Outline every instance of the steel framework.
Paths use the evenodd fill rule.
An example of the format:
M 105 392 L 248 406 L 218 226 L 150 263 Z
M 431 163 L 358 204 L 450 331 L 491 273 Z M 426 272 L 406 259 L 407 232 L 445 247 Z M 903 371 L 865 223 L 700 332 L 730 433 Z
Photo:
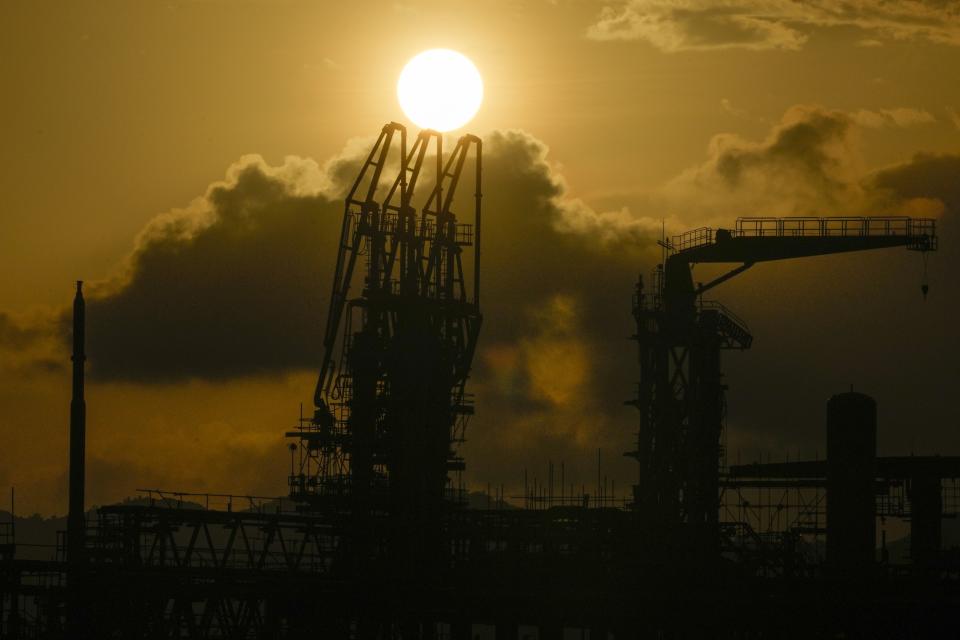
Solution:
M 678 537 L 679 525 L 696 540 L 692 547 L 715 558 L 719 541 L 720 467 L 726 406 L 719 353 L 724 349 L 746 350 L 753 341 L 748 327 L 721 304 L 703 300 L 703 294 L 760 262 L 900 246 L 924 252 L 937 249 L 935 220 L 898 217 L 859 218 L 740 218 L 733 230 L 701 228 L 662 242 L 666 256 L 654 272 L 652 294 L 646 291 L 642 277 L 638 280 L 633 307 L 639 351 L 640 377 L 635 405 L 640 413 L 637 449 L 627 453 L 638 461 L 638 483 L 635 488 L 635 507 L 661 529 L 660 548 L 688 538 Z M 707 283 L 693 283 L 692 266 L 701 263 L 741 263 L 737 267 Z
M 287 434 L 297 442 L 300 462 L 290 480 L 291 496 L 303 503 L 305 509 L 340 512 L 352 522 L 356 562 L 364 562 L 372 553 L 367 535 L 374 514 L 388 514 L 393 521 L 395 559 L 420 563 L 439 552 L 438 523 L 448 498 L 460 488 L 449 475 L 465 466 L 456 450 L 473 409 L 466 386 L 481 324 L 479 300 L 482 144 L 476 136 L 464 135 L 446 158 L 440 133 L 424 129 L 408 149 L 406 128 L 396 123 L 386 124 L 347 195 L 324 340 L 324 355 L 316 389 L 314 415 Z M 455 199 L 468 159 L 474 164 L 473 220 L 462 223 L 454 211 Z M 426 166 L 435 164 L 431 185 Z

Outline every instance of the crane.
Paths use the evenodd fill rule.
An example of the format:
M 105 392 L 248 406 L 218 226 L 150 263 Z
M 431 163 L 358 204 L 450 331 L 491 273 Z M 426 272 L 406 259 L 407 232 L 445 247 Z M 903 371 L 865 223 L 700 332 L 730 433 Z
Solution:
M 701 541 L 697 546 L 707 552 L 718 545 L 719 467 L 722 454 L 721 439 L 726 409 L 720 361 L 721 349 L 749 350 L 753 338 L 746 324 L 722 304 L 701 298 L 706 292 L 762 262 L 902 246 L 925 254 L 937 249 L 936 220 L 901 217 L 751 217 L 738 219 L 734 229 L 699 228 L 662 243 L 666 256 L 654 272 L 652 291 L 646 291 L 642 277 L 638 280 L 633 305 L 639 351 L 640 376 L 636 398 L 628 402 L 640 410 L 637 450 L 625 454 L 638 460 L 638 483 L 634 488 L 634 507 L 659 527 L 661 542 L 668 544 L 681 524 Z M 691 268 L 699 263 L 726 263 L 738 265 L 707 283 L 695 285 Z
M 465 389 L 482 319 L 479 308 L 481 168 L 482 142 L 474 135 L 463 135 L 445 156 L 441 133 L 423 129 L 408 148 L 406 127 L 393 121 L 384 126 L 347 194 L 323 343 L 323 357 L 314 395 L 315 412 L 286 435 L 298 441 L 300 460 L 291 473 L 290 493 L 305 509 L 343 512 L 353 525 L 354 558 L 367 557 L 376 545 L 365 542 L 371 513 L 389 514 L 395 518 L 395 557 L 416 560 L 425 549 L 438 550 L 439 518 L 451 484 L 450 472 L 462 471 L 464 464 L 456 449 L 473 408 Z M 470 181 L 467 160 L 475 170 L 472 219 L 454 213 L 455 193 L 462 182 Z

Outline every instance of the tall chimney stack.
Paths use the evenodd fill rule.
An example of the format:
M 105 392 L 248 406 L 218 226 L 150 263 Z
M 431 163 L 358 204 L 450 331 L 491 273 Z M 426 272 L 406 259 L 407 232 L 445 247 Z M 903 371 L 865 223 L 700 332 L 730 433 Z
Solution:
M 85 544 L 85 435 L 86 409 L 84 396 L 85 334 L 85 305 L 82 292 L 82 281 L 77 281 L 73 312 L 73 381 L 71 407 L 70 434 L 68 541 L 67 557 L 68 561 L 77 562 L 81 561 Z

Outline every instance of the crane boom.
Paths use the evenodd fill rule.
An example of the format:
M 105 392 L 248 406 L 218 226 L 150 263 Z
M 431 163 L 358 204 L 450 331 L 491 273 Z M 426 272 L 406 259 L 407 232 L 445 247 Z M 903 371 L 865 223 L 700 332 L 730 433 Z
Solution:
M 914 250 L 929 251 L 937 248 L 936 220 L 901 217 L 845 217 L 838 218 L 738 218 L 735 230 L 701 228 L 677 237 L 676 251 L 670 258 L 689 263 L 711 263 L 734 262 L 750 263 L 901 246 Z
M 664 299 L 669 310 L 688 315 L 692 313 L 695 297 L 743 272 L 755 263 L 904 246 L 910 250 L 926 252 L 937 249 L 936 220 L 904 217 L 790 217 L 786 218 L 739 218 L 734 229 L 700 228 L 675 237 L 670 245 L 671 252 L 664 265 Z M 704 285 L 694 288 L 690 266 L 697 263 L 742 263 L 739 267 Z

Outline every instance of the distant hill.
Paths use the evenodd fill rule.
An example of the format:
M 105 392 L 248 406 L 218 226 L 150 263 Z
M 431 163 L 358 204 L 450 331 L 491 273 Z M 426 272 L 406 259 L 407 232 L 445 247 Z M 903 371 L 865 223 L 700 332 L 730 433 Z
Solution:
M 57 532 L 66 530 L 67 522 L 66 516 L 57 516 L 45 518 L 37 514 L 26 517 L 16 516 L 14 520 L 15 534 L 17 546 L 16 557 L 22 559 L 45 560 L 53 560 L 56 556 Z M 7 511 L 0 510 L 0 522 L 11 522 L 11 514 Z
M 519 508 L 514 505 L 506 501 L 489 495 L 485 492 L 479 491 L 474 491 L 467 494 L 466 508 L 471 509 L 481 510 L 496 509 L 514 509 Z

